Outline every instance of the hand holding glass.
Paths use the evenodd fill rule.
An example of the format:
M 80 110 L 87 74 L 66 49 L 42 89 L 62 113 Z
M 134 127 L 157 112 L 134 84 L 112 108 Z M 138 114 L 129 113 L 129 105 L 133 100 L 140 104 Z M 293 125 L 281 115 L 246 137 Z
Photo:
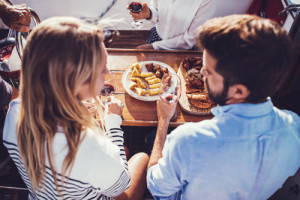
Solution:
M 169 104 L 177 103 L 178 102 L 181 95 L 181 81 L 179 76 L 175 74 L 171 74 L 169 75 L 164 75 L 161 82 L 160 91 L 159 95 L 161 100 Z M 175 119 L 177 116 L 177 110 L 175 110 L 175 112 L 171 120 Z
M 116 86 L 114 77 L 113 73 L 109 71 L 109 72 L 105 77 L 105 81 L 104 85 L 101 90 L 100 92 L 102 96 L 110 97 L 114 92 L 115 94 L 116 88 Z M 105 107 L 105 105 L 106 103 L 110 101 L 113 97 L 109 98 L 107 98 L 102 102 Z M 124 106 L 121 102 L 120 105 L 122 109 Z
M 128 0 L 128 6 L 129 10 L 133 13 L 139 13 L 143 8 L 142 0 Z M 136 29 L 141 29 L 143 25 L 142 26 L 142 21 L 140 20 L 135 20 L 131 23 L 131 27 L 135 28 Z
M 112 95 L 115 91 L 115 80 L 113 75 L 110 71 L 105 77 L 105 81 L 104 85 L 101 90 L 100 92 L 102 96 L 108 96 Z

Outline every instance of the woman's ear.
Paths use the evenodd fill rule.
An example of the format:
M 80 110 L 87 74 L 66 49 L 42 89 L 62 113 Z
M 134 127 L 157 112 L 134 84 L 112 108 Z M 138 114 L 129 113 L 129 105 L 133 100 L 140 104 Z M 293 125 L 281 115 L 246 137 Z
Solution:
M 74 93 L 76 97 L 77 96 L 80 100 L 84 100 L 90 98 L 91 98 L 90 89 L 90 88 L 89 84 L 85 83 L 86 84 L 81 85 L 76 88 Z
M 231 86 L 230 85 L 228 92 L 228 99 L 229 99 L 227 103 L 230 104 L 237 103 L 241 103 L 245 102 L 245 100 L 249 95 L 250 92 L 246 86 L 242 84 L 236 84 Z

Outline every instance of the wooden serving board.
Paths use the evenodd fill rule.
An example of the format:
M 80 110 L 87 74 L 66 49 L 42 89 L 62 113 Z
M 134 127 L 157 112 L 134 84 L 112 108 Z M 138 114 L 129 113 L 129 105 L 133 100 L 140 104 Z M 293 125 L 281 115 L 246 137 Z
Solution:
M 203 108 L 203 109 L 195 107 L 190 104 L 188 99 L 186 95 L 186 81 L 185 76 L 186 78 L 186 72 L 184 68 L 183 67 L 182 63 L 181 63 L 177 72 L 177 75 L 180 77 L 181 81 L 181 96 L 179 100 L 179 104 L 184 111 L 191 114 L 196 115 L 207 115 L 211 114 L 211 108 L 215 107 L 213 106 L 209 108 Z

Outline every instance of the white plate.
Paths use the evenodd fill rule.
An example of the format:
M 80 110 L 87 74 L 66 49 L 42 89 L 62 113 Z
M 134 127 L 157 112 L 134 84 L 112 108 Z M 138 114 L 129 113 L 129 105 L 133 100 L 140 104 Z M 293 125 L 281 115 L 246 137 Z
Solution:
M 122 83 L 125 90 L 130 96 L 139 100 L 146 101 L 155 101 L 159 99 L 159 95 L 149 96 L 148 94 L 144 96 L 139 96 L 136 92 L 129 89 L 131 80 L 129 79 L 131 74 L 130 71 L 130 66 L 124 73 L 122 77 Z M 172 73 L 176 74 L 176 73 L 173 68 L 166 64 L 158 61 L 143 61 L 139 63 L 142 68 L 142 71 L 140 72 L 148 72 L 145 66 L 146 64 L 153 63 L 154 67 L 156 65 L 160 65 L 161 68 L 168 68 L 169 74 L 173 74 Z M 148 85 L 146 89 L 147 91 L 148 89 Z M 134 65 L 137 63 L 133 64 Z

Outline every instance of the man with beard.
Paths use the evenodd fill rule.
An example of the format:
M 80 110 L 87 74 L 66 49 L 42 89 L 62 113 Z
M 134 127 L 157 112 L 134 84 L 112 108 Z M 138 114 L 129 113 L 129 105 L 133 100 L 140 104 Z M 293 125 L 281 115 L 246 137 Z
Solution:
M 159 99 L 157 103 L 158 125 L 156 136 L 148 167 L 147 178 L 148 189 L 156 199 L 209 199 L 213 200 L 220 199 L 224 200 L 247 199 L 259 200 L 268 198 L 281 186 L 288 177 L 294 175 L 300 165 L 300 118 L 295 113 L 284 110 L 280 110 L 273 106 L 270 97 L 276 93 L 286 78 L 290 69 L 292 43 L 286 32 L 275 22 L 255 16 L 245 15 L 234 15 L 210 20 L 199 29 L 196 38 L 199 47 L 203 48 L 203 67 L 201 72 L 204 77 L 207 91 L 212 101 L 219 105 L 211 110 L 215 118 L 195 123 L 187 123 L 175 129 L 167 136 L 169 122 L 176 108 L 176 104 L 167 104 Z

